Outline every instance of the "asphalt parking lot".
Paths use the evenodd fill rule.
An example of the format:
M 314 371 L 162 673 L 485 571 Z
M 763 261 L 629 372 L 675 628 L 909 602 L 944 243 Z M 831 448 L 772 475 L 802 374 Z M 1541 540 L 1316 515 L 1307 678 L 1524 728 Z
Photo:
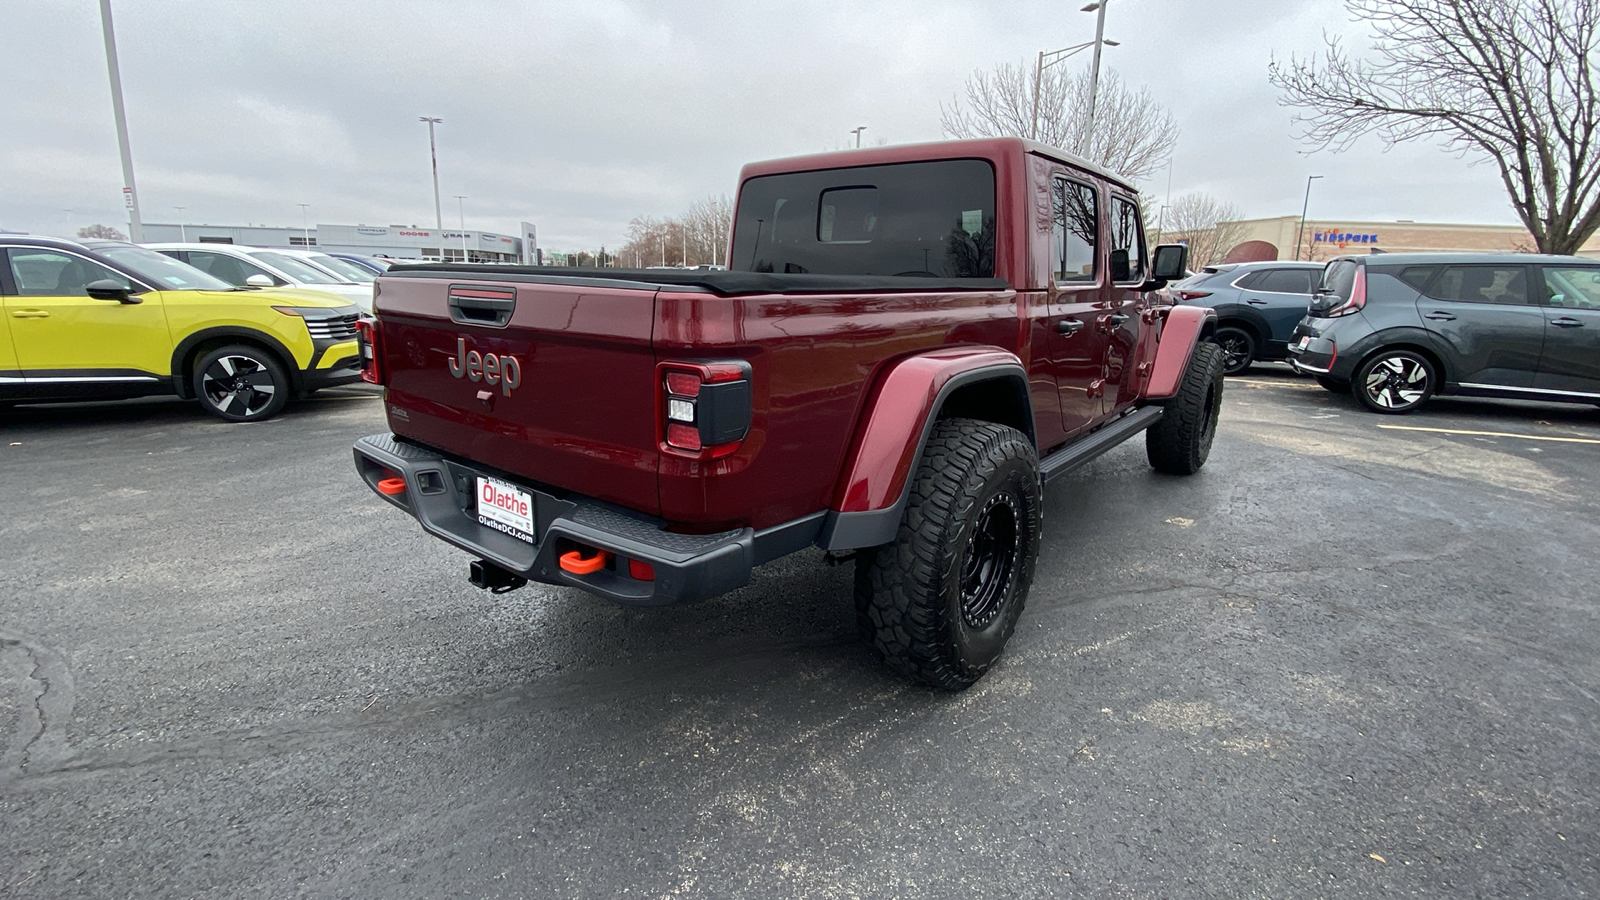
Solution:
M 375 393 L 340 389 L 255 426 L 227 425 L 175 400 L 13 410 L 0 423 L 0 896 L 549 897 L 1391 896 L 1585 896 L 1600 892 L 1600 556 L 1600 409 L 1441 398 L 1411 417 L 1378 417 L 1274 366 L 1231 381 L 1211 464 L 1190 480 L 1153 475 L 1135 441 L 1050 487 L 1040 572 L 1005 662 L 966 694 L 934 694 L 891 677 L 855 638 L 849 572 L 810 551 L 761 569 L 749 588 L 705 604 L 639 611 L 541 585 L 496 598 L 466 584 L 467 559 L 370 494 L 353 474 L 349 444 L 383 427 Z

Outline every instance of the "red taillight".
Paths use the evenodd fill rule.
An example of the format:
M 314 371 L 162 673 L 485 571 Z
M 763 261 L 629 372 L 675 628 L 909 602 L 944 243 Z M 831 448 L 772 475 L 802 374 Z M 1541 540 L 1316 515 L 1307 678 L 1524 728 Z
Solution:
M 356 322 L 357 339 L 361 358 L 361 377 L 363 381 L 379 385 L 384 384 L 380 358 L 381 354 L 380 331 L 376 319 L 362 318 Z
M 1353 314 L 1363 309 L 1366 301 L 1366 282 L 1364 266 L 1357 266 L 1352 285 L 1350 298 L 1322 315 L 1326 317 L 1337 317 Z
M 658 386 L 661 392 L 658 409 L 661 425 L 661 438 L 664 449 L 707 459 L 724 457 L 736 451 L 748 432 L 751 418 L 751 389 L 749 364 L 741 362 L 721 362 L 705 363 L 669 362 L 660 364 Z
M 1208 291 L 1186 290 L 1174 290 L 1173 293 L 1179 301 L 1186 301 L 1203 298 L 1211 295 L 1214 292 Z

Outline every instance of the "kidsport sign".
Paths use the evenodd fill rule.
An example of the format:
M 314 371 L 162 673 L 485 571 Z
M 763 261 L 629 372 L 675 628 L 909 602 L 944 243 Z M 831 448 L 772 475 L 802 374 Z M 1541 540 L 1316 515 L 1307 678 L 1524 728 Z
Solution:
M 1313 233 L 1313 243 L 1333 243 L 1343 248 L 1350 244 L 1362 244 L 1377 245 L 1379 241 L 1379 235 L 1375 233 L 1362 234 L 1328 230 Z

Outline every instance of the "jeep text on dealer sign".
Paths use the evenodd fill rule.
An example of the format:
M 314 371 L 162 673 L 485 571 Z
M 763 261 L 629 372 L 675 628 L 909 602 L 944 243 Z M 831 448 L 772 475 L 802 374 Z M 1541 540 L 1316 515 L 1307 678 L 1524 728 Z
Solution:
M 395 267 L 379 278 L 375 321 L 362 323 L 366 379 L 384 385 L 390 431 L 356 443 L 356 466 L 369 485 L 435 535 L 471 553 L 473 583 L 501 592 L 533 581 L 577 587 L 624 604 L 655 605 L 715 596 L 747 584 L 752 567 L 810 546 L 856 559 L 855 595 L 863 624 L 886 663 L 910 677 L 945 690 L 968 687 L 996 663 L 1023 609 L 1039 551 L 1042 484 L 1142 432 L 1151 464 L 1163 472 L 1195 473 L 1208 457 L 1223 390 L 1211 309 L 1173 306 L 1164 285 L 1184 272 L 1184 247 L 1147 248 L 1137 192 L 1124 180 L 1059 150 L 1012 138 L 839 152 L 747 166 L 742 173 L 726 273 L 427 264 Z

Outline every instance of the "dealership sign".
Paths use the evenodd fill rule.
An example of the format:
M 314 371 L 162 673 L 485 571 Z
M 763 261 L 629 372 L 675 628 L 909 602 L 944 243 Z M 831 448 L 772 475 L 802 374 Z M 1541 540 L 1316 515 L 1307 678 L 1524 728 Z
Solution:
M 388 234 L 388 228 L 372 227 L 356 227 L 356 234 L 368 236 L 384 236 Z

